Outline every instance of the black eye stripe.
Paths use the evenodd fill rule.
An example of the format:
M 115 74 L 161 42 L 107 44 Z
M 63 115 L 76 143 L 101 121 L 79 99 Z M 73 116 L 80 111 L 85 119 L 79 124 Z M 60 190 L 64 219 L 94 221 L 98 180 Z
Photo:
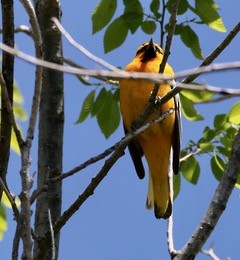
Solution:
M 141 53 L 143 53 L 146 49 L 148 45 L 149 44 L 142 44 L 142 45 L 139 49 L 138 51 L 137 49 L 136 56 L 140 54 Z M 159 53 L 163 54 L 163 50 L 162 52 L 161 48 L 159 48 L 159 46 L 155 44 L 156 51 Z

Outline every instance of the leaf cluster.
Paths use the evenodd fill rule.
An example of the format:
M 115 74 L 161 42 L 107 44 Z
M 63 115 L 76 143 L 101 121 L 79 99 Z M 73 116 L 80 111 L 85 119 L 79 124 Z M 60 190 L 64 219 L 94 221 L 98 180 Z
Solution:
M 168 32 L 170 25 L 169 23 L 164 21 L 167 12 L 169 17 L 172 11 L 173 0 L 169 0 L 165 5 L 165 1 L 156 0 L 152 0 L 149 5 L 149 10 L 145 10 L 139 0 L 130 0 L 132 1 L 123 0 L 124 10 L 122 14 L 114 19 L 114 15 L 117 9 L 118 0 L 101 0 L 94 10 L 92 16 L 92 33 L 94 34 L 106 27 L 104 35 L 104 48 L 105 52 L 109 52 L 122 45 L 126 39 L 128 33 L 134 34 L 139 28 L 145 33 L 150 35 L 154 34 L 159 26 L 165 30 L 160 33 L 163 35 Z M 176 24 L 175 35 L 179 36 L 183 44 L 190 49 L 194 56 L 198 59 L 202 59 L 204 58 L 201 50 L 199 37 L 195 31 L 194 26 L 204 24 L 210 28 L 222 32 L 226 31 L 223 21 L 218 12 L 219 8 L 217 4 L 212 0 L 195 0 L 195 6 L 191 5 L 188 0 L 180 0 L 178 11 L 178 23 Z
M 203 132 L 203 136 L 197 141 L 190 140 L 188 146 L 183 150 L 181 154 L 182 160 L 180 169 L 181 175 L 174 176 L 175 180 L 174 182 L 175 198 L 180 190 L 181 180 L 181 176 L 183 176 L 186 180 L 192 184 L 196 185 L 198 182 L 200 174 L 200 165 L 197 158 L 201 155 L 206 154 L 210 156 L 210 164 L 212 172 L 215 178 L 220 181 L 222 177 L 232 150 L 232 144 L 237 133 L 240 127 L 240 102 L 236 102 L 231 108 L 227 114 L 220 114 L 215 116 L 213 124 L 213 127 L 206 126 Z M 239 178 L 236 186 L 240 189 L 240 178 Z

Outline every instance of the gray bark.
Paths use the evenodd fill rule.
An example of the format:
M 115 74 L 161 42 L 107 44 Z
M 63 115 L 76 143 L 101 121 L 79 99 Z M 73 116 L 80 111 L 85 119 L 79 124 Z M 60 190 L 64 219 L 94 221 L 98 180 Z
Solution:
M 38 161 L 38 188 L 41 188 L 44 184 L 48 184 L 48 192 L 41 194 L 37 199 L 35 219 L 35 231 L 37 236 L 43 237 L 46 231 L 50 229 L 48 211 L 50 209 L 52 224 L 61 216 L 62 190 L 61 182 L 53 183 L 48 182 L 48 179 L 56 177 L 60 175 L 62 171 L 62 158 L 63 136 L 64 115 L 63 90 L 63 73 L 44 68 L 43 73 L 43 79 L 41 99 L 40 104 Z M 58 64 L 62 64 L 62 50 L 61 35 L 51 20 L 52 16 L 60 20 L 61 16 L 61 11 L 59 1 L 53 0 L 40 0 L 35 2 L 35 7 L 42 35 L 43 46 L 43 59 Z M 43 249 L 40 244 L 35 243 L 34 250 L 34 259 L 52 259 L 53 254 L 51 244 L 49 244 L 47 249 Z M 58 253 L 60 233 L 54 235 L 55 243 L 55 258 L 58 259 Z

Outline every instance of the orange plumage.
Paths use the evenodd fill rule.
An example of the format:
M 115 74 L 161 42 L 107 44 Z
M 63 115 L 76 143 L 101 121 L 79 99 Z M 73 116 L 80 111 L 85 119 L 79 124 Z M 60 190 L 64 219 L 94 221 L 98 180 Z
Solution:
M 140 179 L 144 177 L 144 170 L 141 157 L 145 155 L 149 168 L 149 185 L 146 205 L 147 209 L 154 208 L 156 218 L 167 218 L 171 215 L 172 209 L 172 204 L 170 196 L 168 175 L 171 151 L 173 147 L 173 162 L 172 164 L 174 173 L 177 174 L 179 169 L 180 139 L 180 122 L 179 103 L 176 98 L 172 98 L 160 107 L 160 115 L 171 108 L 175 108 L 175 113 L 171 114 L 161 122 L 153 125 L 141 134 L 136 137 L 129 145 L 129 150 L 137 173 Z M 147 105 L 151 92 L 154 87 L 154 83 L 149 82 L 142 80 L 126 80 L 124 79 L 120 81 L 120 105 L 121 113 L 123 118 L 125 133 L 131 130 L 132 124 L 144 110 Z M 149 43 L 145 43 L 138 48 L 136 55 L 130 63 L 126 66 L 125 70 L 129 72 L 139 72 L 158 73 L 163 56 L 163 50 L 155 43 L 151 39 Z M 171 90 L 170 86 L 166 84 L 161 84 L 157 95 L 161 97 Z M 170 66 L 166 64 L 163 74 L 172 75 L 175 74 Z M 149 116 L 148 121 L 159 116 L 159 114 L 155 112 Z

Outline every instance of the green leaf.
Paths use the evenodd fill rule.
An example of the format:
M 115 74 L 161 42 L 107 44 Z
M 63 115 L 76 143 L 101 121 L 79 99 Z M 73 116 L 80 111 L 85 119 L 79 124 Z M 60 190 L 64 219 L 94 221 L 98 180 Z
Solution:
M 231 150 L 231 147 L 229 147 L 223 146 L 225 147 L 221 146 L 216 146 L 216 148 L 218 152 L 219 153 L 228 158 L 230 156 L 232 148 Z
M 173 184 L 174 194 L 173 199 L 175 199 L 178 195 L 180 191 L 181 187 L 181 177 L 180 173 L 176 175 L 174 173 L 173 176 Z
M 187 0 L 180 0 L 179 3 L 178 10 L 177 14 L 180 15 L 184 14 L 188 9 L 188 7 L 189 5 Z M 172 7 L 173 5 L 175 0 L 170 0 L 168 1 L 166 6 L 170 14 L 174 11 L 172 11 Z
M 13 98 L 14 102 L 18 103 L 19 104 L 23 104 L 24 102 L 24 97 L 22 95 L 16 82 L 14 82 L 14 87 Z
M 183 115 L 190 121 L 195 121 L 202 120 L 204 119 L 194 107 L 192 101 L 186 97 L 182 95 L 181 96 L 181 102 Z
M 81 111 L 79 116 L 76 122 L 74 123 L 77 124 L 82 123 L 88 116 L 90 113 L 92 109 L 94 101 L 95 94 L 95 90 L 92 90 L 85 99 L 83 103 Z
M 93 105 L 92 111 L 91 112 L 91 116 L 93 117 L 97 115 L 101 110 L 104 104 L 105 100 L 105 99 L 107 92 L 105 88 L 102 88 L 99 93 Z
M 186 179 L 187 180 L 191 183 L 195 185 L 197 184 L 200 174 L 200 167 L 198 161 L 194 158 L 196 157 L 191 156 L 182 164 L 181 165 L 181 170 L 183 174 L 183 175 Z
M 123 15 L 113 21 L 108 27 L 104 35 L 104 49 L 105 53 L 109 52 L 123 44 L 127 36 L 128 32 L 128 26 L 123 16 Z
M 5 193 L 4 191 L 2 197 L 2 202 L 6 207 L 11 208 L 12 208 L 12 206 L 6 194 Z M 16 198 L 15 196 L 15 203 L 18 208 L 20 205 L 20 201 L 17 196 Z
M 182 94 L 183 95 L 192 101 L 196 103 L 199 103 L 207 101 L 211 99 L 215 94 L 208 91 L 188 90 L 186 89 L 181 92 Z M 197 83 L 196 85 L 198 85 Z
M 184 26 L 181 31 L 181 38 L 184 44 L 189 48 L 190 48 L 194 56 L 199 59 L 204 59 L 200 46 L 199 39 L 197 35 L 190 26 Z
M 239 189 L 240 189 L 240 174 L 238 174 L 237 178 L 237 182 L 235 186 Z
M 116 10 L 117 4 L 117 0 L 101 0 L 94 10 L 92 16 L 92 33 L 94 34 L 102 29 L 109 23 L 113 16 Z
M 216 135 L 216 132 L 212 129 L 208 127 L 207 126 L 204 130 L 203 134 L 204 140 L 208 142 L 212 140 Z
M 20 155 L 20 150 L 19 145 L 14 131 L 12 128 L 11 135 L 11 149 L 18 155 Z M 22 130 L 20 129 L 19 129 L 20 131 Z
M 151 5 L 150 3 L 150 8 L 151 12 L 155 14 L 156 13 L 157 13 L 160 7 L 160 0 L 152 0 Z
M 156 28 L 156 23 L 153 21 L 144 21 L 141 25 L 141 27 L 142 31 L 146 33 L 146 34 L 150 34 L 151 35 L 155 32 Z
M 226 129 L 227 120 L 228 118 L 226 114 L 218 114 L 220 115 L 216 115 L 214 119 L 214 127 L 217 129 L 215 130 L 221 131 L 225 129 Z
M 7 218 L 6 211 L 2 203 L 0 203 L 0 242 L 3 238 L 3 235 L 4 233 L 7 229 Z
M 195 3 L 195 11 L 199 16 L 203 22 L 213 29 L 218 31 L 221 32 L 226 32 L 226 29 L 222 20 L 217 11 L 219 8 L 213 0 L 196 0 Z
M 229 120 L 231 123 L 236 124 L 240 124 L 240 102 L 238 102 L 234 104 L 231 108 L 228 114 Z
M 223 175 L 223 173 L 225 168 L 225 164 L 221 158 L 217 155 L 216 155 L 211 158 L 211 167 L 213 174 L 218 181 L 220 181 Z
M 125 7 L 123 16 L 128 26 L 128 27 L 133 35 L 142 23 L 143 19 L 143 9 L 141 3 L 137 0 L 132 0 L 130 1 L 124 1 L 124 3 Z
M 206 153 L 212 151 L 213 151 L 214 148 L 211 142 L 203 142 L 199 144 L 199 147 L 202 151 Z
M 105 137 L 106 138 L 107 138 L 116 130 L 119 125 L 120 121 L 120 113 L 119 111 L 118 100 L 116 100 L 116 95 L 115 98 L 111 91 L 107 91 L 104 104 L 102 108 L 97 115 L 97 120 L 100 128 Z
M 24 121 L 27 119 L 27 115 L 26 112 L 22 106 L 14 102 L 13 106 L 14 114 L 16 117 L 16 119 Z

